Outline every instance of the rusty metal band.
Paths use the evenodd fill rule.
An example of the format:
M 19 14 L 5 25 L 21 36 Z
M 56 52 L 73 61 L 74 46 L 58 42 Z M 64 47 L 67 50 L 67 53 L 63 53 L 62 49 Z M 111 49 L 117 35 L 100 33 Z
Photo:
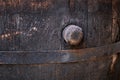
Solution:
M 92 48 L 81 49 L 79 50 L 49 50 L 45 51 L 47 50 L 43 51 L 0 51 L 0 64 L 49 64 L 62 63 L 66 63 L 79 62 L 84 61 L 95 60 L 101 57 L 107 57 L 112 56 L 112 55 L 120 52 L 120 42 L 118 42 L 116 43 L 104 46 Z

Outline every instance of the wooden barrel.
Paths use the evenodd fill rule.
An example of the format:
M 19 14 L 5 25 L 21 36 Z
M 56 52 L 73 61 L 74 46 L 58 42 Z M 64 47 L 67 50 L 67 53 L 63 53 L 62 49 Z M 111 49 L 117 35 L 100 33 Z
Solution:
M 0 0 L 0 80 L 120 80 L 120 57 L 119 55 L 120 51 L 119 46 L 120 48 L 120 10 L 119 6 L 120 4 L 120 0 Z M 71 45 L 66 42 L 62 34 L 65 28 L 70 25 L 76 25 L 82 29 L 82 37 L 81 42 L 77 45 Z

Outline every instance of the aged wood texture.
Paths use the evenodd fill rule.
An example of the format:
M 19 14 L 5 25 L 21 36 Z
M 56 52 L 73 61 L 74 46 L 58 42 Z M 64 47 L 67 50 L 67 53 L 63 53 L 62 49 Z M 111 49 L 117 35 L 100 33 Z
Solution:
M 89 0 L 88 3 L 88 34 L 87 38 L 88 44 L 87 43 L 88 47 L 90 47 L 99 46 L 108 44 L 112 43 L 112 39 L 111 41 L 112 35 L 111 31 L 112 25 L 112 0 Z
M 120 23 L 120 0 L 0 0 L 0 80 L 33 80 L 37 79 L 38 80 L 120 80 L 119 73 L 120 62 L 119 51 L 120 43 L 115 43 L 120 40 L 120 33 L 119 29 Z M 84 37 L 81 44 L 77 46 L 71 46 L 66 43 L 61 35 L 63 29 L 70 24 L 72 24 L 80 26 L 83 29 Z M 112 57 L 113 55 L 117 56 L 116 60 Z M 95 46 L 97 48 L 91 48 Z M 80 49 L 82 48 L 88 48 L 86 49 Z M 116 44 L 110 44 L 114 43 Z
M 4 51 L 3 50 L 11 51 L 22 50 L 38 51 L 41 50 L 56 50 L 67 49 L 71 49 L 71 46 L 64 42 L 64 41 L 61 35 L 62 31 L 63 28 L 69 24 L 75 24 L 82 27 L 85 35 L 83 40 L 83 44 L 80 45 L 82 46 L 77 46 L 77 48 L 84 48 L 87 41 L 86 42 L 87 32 L 87 0 L 77 0 L 73 1 L 65 0 L 44 0 L 46 1 L 38 0 L 29 0 L 31 1 L 25 0 L 18 0 L 15 2 L 12 0 L 7 1 L 1 0 L 0 3 L 2 8 L 1 11 L 1 33 L 0 41 L 1 45 L 5 45 L 6 47 L 1 46 L 0 49 L 0 50 Z M 31 4 L 36 7 L 35 8 L 31 8 Z M 47 7 L 44 9 L 45 6 L 48 6 L 49 4 L 49 7 Z M 4 11 L 4 14 L 2 14 L 3 13 Z
M 1 10 L 1 15 L 0 20 L 1 18 L 0 37 L 0 44 L 5 46 L 0 46 L 0 50 L 14 51 L 19 50 L 35 51 L 44 50 L 56 50 L 69 49 L 76 48 L 81 49 L 79 48 L 94 47 L 109 44 L 113 42 L 118 41 L 119 35 L 118 36 L 119 30 L 119 17 L 119 13 L 118 6 L 115 5 L 119 3 L 117 1 L 107 0 L 89 0 L 91 1 L 83 0 L 44 0 L 46 1 L 40 0 L 18 0 L 15 2 L 12 0 L 7 1 L 1 0 L 0 3 L 1 7 L 0 12 Z M 70 24 L 74 24 L 79 26 L 82 27 L 84 34 L 84 38 L 81 45 L 76 46 L 72 46 L 72 47 L 66 43 L 61 35 L 63 28 Z M 32 3 L 32 7 L 31 9 L 31 5 Z
M 5 47 L 0 46 L 2 47 L 0 49 L 3 50 L 38 50 L 57 49 L 61 49 L 61 31 L 64 26 L 61 24 L 63 23 L 65 18 L 69 15 L 69 10 L 67 2 L 69 1 L 65 0 L 54 0 L 54 4 L 53 4 L 53 0 L 44 1 L 36 0 L 32 1 L 34 0 L 29 1 L 27 0 L 16 0 L 18 1 L 16 2 L 21 1 L 17 6 L 17 3 L 12 0 L 4 2 L 8 4 L 9 2 L 9 5 L 6 5 L 6 9 L 3 11 L 6 12 L 5 15 L 1 15 L 1 19 L 5 20 L 3 22 L 2 20 L 0 21 L 4 24 L 0 26 L 2 27 L 1 31 L 1 36 L 3 35 L 10 34 L 6 31 L 8 31 L 12 34 L 10 35 L 14 34 L 12 32 L 17 32 L 21 33 L 17 35 L 13 35 L 11 39 L 9 40 L 8 38 L 4 37 L 0 40 L 1 44 L 7 46 Z M 47 4 L 47 2 L 51 4 L 52 4 L 52 5 L 47 8 L 49 9 L 40 9 L 42 8 L 37 9 L 33 9 L 33 10 L 29 7 L 31 1 L 32 2 L 37 3 L 33 5 L 37 6 L 44 5 L 43 3 Z M 1 5 L 3 3 L 4 1 L 1 1 Z M 68 21 L 70 20 L 67 17 Z M 27 5 L 28 3 L 29 5 Z M 29 9 L 30 8 L 30 11 Z M 20 10 L 22 11 L 19 11 Z M 15 43 L 16 42 L 18 43 Z
M 1 40 L 0 41 L 3 45 L 5 45 L 12 44 L 6 47 L 1 47 L 0 49 L 3 50 L 52 50 L 71 49 L 71 47 L 71 46 L 64 42 L 63 38 L 61 36 L 62 29 L 67 25 L 70 24 L 75 24 L 83 28 L 84 34 L 84 38 L 82 44 L 76 47 L 72 47 L 73 48 L 82 48 L 99 46 L 115 42 L 119 30 L 117 25 L 119 20 L 115 18 L 112 18 L 119 16 L 119 10 L 116 10 L 117 7 L 115 6 L 116 1 L 113 1 L 113 8 L 112 5 L 112 1 L 110 0 L 89 0 L 91 1 L 83 0 L 62 0 L 58 1 L 54 0 L 44 0 L 46 1 L 32 0 L 29 1 L 25 0 L 17 0 L 15 3 L 14 0 L 6 1 L 2 0 L 0 1 L 1 9 L 1 18 L 3 21 L 1 20 L 1 27 L 3 27 L 1 30 L 1 38 L 5 38 Z M 10 36 L 16 32 L 21 34 L 14 35 L 12 36 L 11 41 L 6 38 L 7 34 Z M 5 34 L 6 30 L 10 32 L 11 33 L 6 33 Z M 19 41 L 19 45 L 18 43 L 14 43 L 15 41 Z M 13 43 L 15 45 L 12 47 Z M 31 9 L 31 5 L 32 3 L 32 7 Z M 17 38 L 14 37 L 18 36 L 17 37 Z
M 14 13 L 22 13 L 20 12 L 29 13 L 40 13 L 42 8 L 42 10 L 47 10 L 53 7 L 52 5 L 53 5 L 55 0 L 28 0 L 30 1 L 26 0 L 0 0 L 0 4 L 1 8 L 0 10 L 2 14 L 2 11 L 4 14 L 4 12 L 13 14 Z
M 109 71 L 109 66 L 111 62 L 111 59 L 103 60 L 104 59 L 96 61 L 90 62 L 92 61 L 82 62 L 78 64 L 78 63 L 59 64 L 42 64 L 26 65 L 1 65 L 0 68 L 0 79 L 3 80 L 22 80 L 20 79 L 25 80 L 36 80 L 34 79 L 39 80 L 108 80 L 108 76 L 107 75 Z

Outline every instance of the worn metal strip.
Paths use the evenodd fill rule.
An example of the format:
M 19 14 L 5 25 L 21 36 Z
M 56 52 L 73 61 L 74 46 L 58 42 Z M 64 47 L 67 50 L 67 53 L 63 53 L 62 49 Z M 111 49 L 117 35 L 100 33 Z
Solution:
M 94 60 L 99 58 L 101 57 L 105 57 L 105 56 L 107 57 L 117 53 L 120 52 L 120 42 L 117 43 L 105 46 L 93 48 L 89 48 L 77 50 L 62 50 L 46 51 L 1 51 L 0 54 L 0 64 L 44 64 L 48 63 L 46 64 L 61 63 L 68 63 L 73 62 L 88 61 L 94 59 Z

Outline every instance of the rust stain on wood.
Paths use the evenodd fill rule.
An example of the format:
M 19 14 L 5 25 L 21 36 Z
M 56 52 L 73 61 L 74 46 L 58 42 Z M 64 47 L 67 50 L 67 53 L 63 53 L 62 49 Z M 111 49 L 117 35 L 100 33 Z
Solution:
M 12 39 L 12 37 L 20 35 L 26 35 L 24 36 L 28 37 L 32 36 L 36 31 L 37 33 L 37 28 L 35 27 L 30 28 L 28 31 L 16 31 L 14 32 L 1 34 L 0 37 L 1 40 L 8 39 Z
M 15 8 L 16 7 L 21 4 L 21 0 L 9 0 L 5 3 L 8 5 L 10 5 L 10 6 Z
M 118 55 L 117 54 L 113 54 L 112 57 L 112 61 L 110 69 L 112 73 L 114 71 L 114 67 L 118 58 Z
M 52 0 L 45 0 L 47 1 L 39 2 L 34 1 L 30 2 L 30 4 L 32 9 L 36 10 L 40 8 L 46 9 L 50 7 L 52 4 Z
M 53 0 L 37 1 L 33 0 L 27 1 L 28 0 L 23 1 L 25 0 L 11 0 L 3 1 L 5 0 L 0 0 L 0 7 L 7 8 L 5 7 L 9 6 L 9 8 L 18 8 L 16 7 L 25 8 L 23 7 L 27 5 L 28 8 L 29 6 L 29 8 L 34 10 L 41 9 L 46 9 L 50 7 L 53 3 L 52 4 Z
M 118 15 L 119 11 L 118 12 L 117 5 L 118 1 L 116 0 L 114 0 L 112 3 L 113 6 L 112 7 L 113 20 L 112 35 L 112 40 L 114 43 L 118 35 L 119 31 L 119 21 L 118 17 L 119 19 Z
M 5 7 L 5 3 L 6 5 L 5 1 L 1 0 L 0 1 L 0 7 L 3 6 L 1 7 Z
M 0 38 L 1 40 L 6 39 L 10 39 L 14 36 L 21 34 L 22 34 L 22 32 L 16 31 L 17 32 L 9 33 L 8 33 L 0 35 Z

